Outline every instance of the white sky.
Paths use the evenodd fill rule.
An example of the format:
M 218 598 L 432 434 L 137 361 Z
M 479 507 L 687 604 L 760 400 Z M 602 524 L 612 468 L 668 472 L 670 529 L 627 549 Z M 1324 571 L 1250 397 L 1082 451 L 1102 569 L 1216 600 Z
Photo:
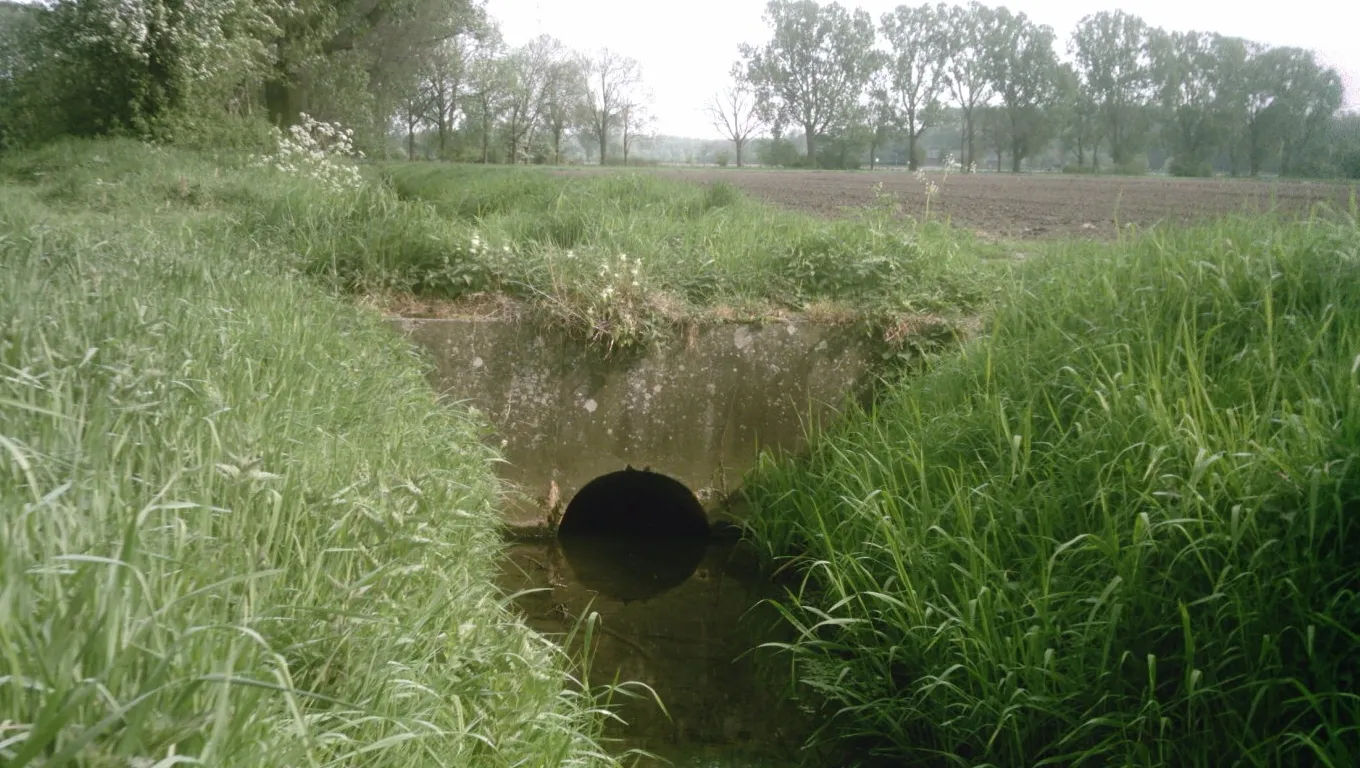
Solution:
M 663 134 L 720 138 L 702 112 L 712 94 L 729 83 L 728 72 L 742 42 L 761 44 L 770 36 L 761 17 L 765 0 L 685 0 L 663 3 L 656 0 L 487 0 L 488 11 L 501 24 L 507 43 L 516 46 L 545 31 L 577 50 L 594 50 L 604 45 L 640 61 L 645 81 L 655 96 L 656 131 Z M 1139 16 L 1152 25 L 1173 31 L 1196 30 L 1217 32 L 1274 45 L 1298 46 L 1315 50 L 1324 64 L 1339 70 L 1347 86 L 1345 104 L 1360 107 L 1360 3 L 1353 0 L 1291 0 L 1285 3 L 1245 0 L 1010 0 L 989 5 L 1005 5 L 1055 29 L 1059 55 L 1064 57 L 1068 38 L 1082 15 L 1119 8 Z M 863 7 L 876 20 L 902 0 L 842 0 L 842 5 Z M 918 5 L 924 0 L 907 0 L 908 5 Z

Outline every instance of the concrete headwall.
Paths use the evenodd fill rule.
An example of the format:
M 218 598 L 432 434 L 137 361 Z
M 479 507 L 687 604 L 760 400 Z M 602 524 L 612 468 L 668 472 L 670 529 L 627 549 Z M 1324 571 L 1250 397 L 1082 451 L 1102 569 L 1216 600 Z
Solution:
M 521 533 L 547 532 L 553 509 L 559 510 L 590 480 L 629 465 L 666 474 L 688 485 L 710 511 L 722 503 L 756 461 L 759 448 L 800 449 L 809 417 L 820 419 L 866 389 L 874 362 L 873 345 L 859 332 L 845 327 L 806 323 L 732 324 L 707 327 L 636 356 L 612 359 L 561 333 L 513 321 L 448 319 L 395 319 L 391 321 L 434 358 L 436 388 L 484 412 L 497 432 L 506 464 L 499 467 L 502 477 L 520 492 L 506 508 L 507 522 Z

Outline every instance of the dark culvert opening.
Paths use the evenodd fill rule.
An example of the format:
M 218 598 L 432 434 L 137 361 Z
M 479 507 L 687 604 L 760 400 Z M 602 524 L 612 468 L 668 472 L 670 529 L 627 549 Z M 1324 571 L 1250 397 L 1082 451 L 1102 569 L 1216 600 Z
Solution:
M 598 477 L 582 488 L 573 498 L 563 516 L 558 533 L 561 548 L 578 581 L 589 589 L 626 602 L 649 598 L 681 584 L 693 574 L 706 553 L 710 530 L 702 505 L 684 484 L 663 474 L 630 468 Z

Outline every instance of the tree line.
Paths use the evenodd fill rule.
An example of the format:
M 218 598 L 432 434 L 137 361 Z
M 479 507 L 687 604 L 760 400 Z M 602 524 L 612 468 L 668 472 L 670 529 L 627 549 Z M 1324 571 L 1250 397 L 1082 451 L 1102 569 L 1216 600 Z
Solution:
M 637 61 L 610 50 L 578 52 L 547 35 L 510 48 L 480 0 L 200 0 L 55 0 L 40 6 L 0 1 L 0 147 L 40 143 L 56 136 L 128 135 L 220 147 L 257 142 L 270 124 L 282 129 L 305 114 L 350 125 L 366 150 L 381 149 L 393 133 L 405 133 L 407 154 L 415 157 L 417 136 L 424 152 L 450 158 L 488 162 L 559 162 L 573 140 L 575 149 L 600 160 L 627 157 L 651 124 L 650 102 Z
M 763 11 L 771 38 L 740 49 L 730 83 L 706 107 L 714 127 L 732 143 L 739 166 L 755 151 L 762 163 L 844 168 L 891 149 L 915 169 L 923 161 L 922 141 L 956 133 L 958 161 L 1018 169 L 1041 155 L 1083 170 L 1132 167 L 1151 149 L 1170 155 L 1169 169 L 1176 174 L 1201 175 L 1217 169 L 1243 175 L 1272 170 L 1287 175 L 1360 175 L 1359 118 L 1341 114 L 1342 80 L 1306 49 L 1265 45 L 1207 32 L 1166 32 L 1122 11 L 1088 14 L 1063 42 L 1051 28 L 1001 6 L 902 5 L 874 20 L 863 10 L 815 0 L 770 0 Z M 55 136 L 124 134 L 220 147 L 261 141 L 265 126 L 289 126 L 303 113 L 354 127 L 357 141 L 371 152 L 399 136 L 406 154 L 485 162 L 561 162 L 568 154 L 594 162 L 629 161 L 651 129 L 651 99 L 638 62 L 608 49 L 582 53 L 545 34 L 519 47 L 508 47 L 480 0 L 51 0 L 39 6 L 0 1 L 0 147 L 38 143 Z
M 1155 141 L 1170 154 L 1169 170 L 1179 175 L 1207 175 L 1218 161 L 1234 174 L 1256 174 L 1269 165 L 1283 174 L 1325 175 L 1345 171 L 1360 161 L 1360 144 L 1340 148 L 1328 138 L 1336 135 L 1344 88 L 1337 72 L 1320 64 L 1311 50 L 1271 46 L 1209 32 L 1167 32 L 1123 11 L 1103 11 L 1084 17 L 1065 41 L 1069 62 L 1060 60 L 1055 30 L 999 5 L 902 5 L 874 20 L 863 10 L 812 0 L 769 0 L 763 14 L 773 33 L 765 44 L 742 46 L 732 88 L 751 95 L 745 110 L 769 127 L 776 140 L 791 129 L 801 130 L 806 165 L 834 165 L 836 160 L 817 150 L 822 143 L 870 145 L 900 137 L 913 169 L 921 162 L 916 144 L 925 131 L 954 121 L 960 130 L 959 157 L 965 166 L 978 161 L 980 144 L 1008 158 L 1011 170 L 1019 171 L 1026 159 L 1056 144 L 1077 168 L 1098 169 L 1101 156 L 1124 168 Z

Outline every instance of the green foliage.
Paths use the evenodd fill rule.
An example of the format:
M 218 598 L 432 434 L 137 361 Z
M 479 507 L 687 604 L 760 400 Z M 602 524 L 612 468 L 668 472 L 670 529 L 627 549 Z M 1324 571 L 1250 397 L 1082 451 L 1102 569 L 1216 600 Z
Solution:
M 30 144 L 61 135 L 85 136 L 123 134 L 164 137 L 168 120 L 203 107 L 203 102 L 259 76 L 266 64 L 263 39 L 274 29 L 273 22 L 258 5 L 240 0 L 217 3 L 184 4 L 159 0 L 59 0 L 36 14 L 36 22 L 20 42 L 27 62 L 11 83 L 26 111 L 16 142 Z
M 1171 159 L 1168 163 L 1168 170 L 1170 175 L 1178 177 L 1209 177 L 1213 175 L 1212 164 L 1206 160 L 1198 160 L 1184 159 L 1178 156 Z M 1139 173 L 1144 172 L 1140 169 Z
M 598 272 L 621 254 L 642 265 L 650 291 L 651 332 L 679 318 L 676 313 L 719 304 L 798 308 L 812 301 L 846 301 L 865 311 L 882 306 L 953 313 L 981 307 L 988 299 L 989 277 L 977 258 L 959 246 L 959 233 L 939 233 L 895 220 L 824 221 L 753 202 L 727 183 L 701 187 L 641 174 L 564 177 L 526 170 L 432 167 L 402 164 L 384 170 L 403 205 L 355 215 L 353 223 L 325 223 L 320 230 L 337 232 L 337 249 L 314 248 L 313 263 L 320 270 L 339 258 L 341 274 L 381 279 L 410 289 L 454 296 L 481 290 L 498 290 L 558 308 L 559 314 L 580 319 L 572 301 L 561 296 L 565 283 L 559 265 L 569 260 Z M 377 259 L 350 244 L 355 226 L 380 232 L 398 220 L 412 227 Z M 469 242 L 472 232 L 487 244 L 493 261 L 448 253 L 448 243 Z M 464 282 L 435 280 L 445 256 L 466 275 Z M 508 246 L 514 257 L 499 260 Z
M 755 535 L 773 557 L 792 555 L 807 579 L 780 604 L 800 639 L 787 647 L 808 693 L 822 700 L 836 735 L 899 765 L 1351 765 L 1358 758 L 1355 644 L 1360 627 L 1356 551 L 1360 544 L 1360 315 L 1344 308 L 1360 306 L 1360 226 L 1351 218 L 1295 224 L 1245 219 L 1186 232 L 1159 230 L 1117 245 L 1063 245 L 1024 268 L 982 337 L 920 376 L 898 381 L 842 425 L 816 436 L 806 458 L 766 459 L 746 483 Z
M 1034 23 L 1023 13 L 1013 14 L 1003 7 L 994 12 L 990 33 L 988 70 L 992 86 L 1002 102 L 997 108 L 999 120 L 993 124 L 1002 136 L 1011 157 L 1012 170 L 1018 172 L 1024 159 L 1039 150 L 1050 138 L 1055 127 L 1048 112 L 1058 99 L 1057 83 L 1058 63 L 1053 48 L 1055 36 L 1051 27 Z
M 759 113 L 775 126 L 797 125 L 805 130 L 808 160 L 817 159 L 816 137 L 852 122 L 860 96 L 879 62 L 873 52 L 874 24 L 864 10 L 848 11 L 836 1 L 823 5 L 814 0 L 768 0 L 763 16 L 772 28 L 772 40 L 758 48 L 743 43 L 741 49 L 745 82 L 752 88 Z
M 41 152 L 7 157 L 0 169 L 8 184 L 0 189 L 0 369 L 0 641 L 4 674 L 0 760 L 7 765 L 90 766 L 138 765 L 541 766 L 601 764 L 589 698 L 567 688 L 562 653 L 516 620 L 489 581 L 497 551 L 495 489 L 480 424 L 464 409 L 437 402 L 409 348 L 374 315 L 328 295 L 290 268 L 299 259 L 241 231 L 257 188 L 282 182 L 261 170 L 122 142 L 54 145 Z M 294 182 L 292 194 L 331 194 Z
M 1148 129 L 1143 109 L 1153 79 L 1149 54 L 1152 31 L 1141 18 L 1120 10 L 1099 12 L 1083 18 L 1072 36 L 1072 49 L 1089 99 L 1097 105 L 1104 135 L 1108 142 L 1112 159 L 1117 164 L 1127 163 L 1131 156 L 1142 148 Z M 1181 76 L 1169 69 L 1163 76 L 1168 88 L 1173 87 L 1175 79 Z M 1182 39 L 1197 39 L 1191 34 Z
M 913 171 L 920 167 L 915 159 L 917 139 L 925 129 L 939 120 L 940 112 L 939 97 L 946 87 L 945 73 L 951 48 L 946 7 L 942 3 L 938 8 L 925 4 L 918 7 L 898 6 L 893 12 L 882 14 L 880 32 L 892 48 L 886 59 L 886 85 L 881 96 L 886 103 L 891 122 L 907 131 L 910 167 Z
M 1339 166 L 1342 176 L 1351 179 L 1360 179 L 1360 148 L 1355 148 L 1348 151 L 1340 160 Z
M 776 138 L 768 140 L 761 140 L 756 143 L 756 153 L 759 164 L 763 166 L 790 168 L 800 167 L 803 163 L 801 156 L 792 142 L 783 138 Z

